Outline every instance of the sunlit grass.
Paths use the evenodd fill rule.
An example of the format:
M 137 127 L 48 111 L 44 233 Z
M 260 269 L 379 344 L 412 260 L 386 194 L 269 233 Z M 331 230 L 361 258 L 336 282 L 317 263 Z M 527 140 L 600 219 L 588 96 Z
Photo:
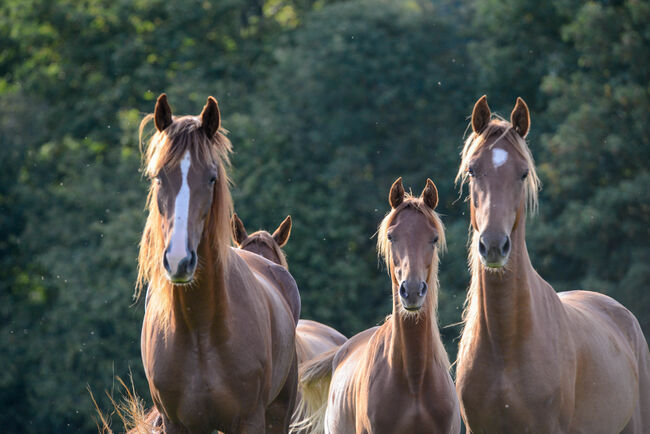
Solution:
M 124 432 L 139 434 L 147 434 L 156 432 L 154 424 L 156 418 L 151 416 L 153 412 L 146 413 L 145 403 L 136 393 L 131 373 L 129 376 L 130 384 L 130 388 L 118 375 L 116 378 L 122 389 L 122 396 L 117 399 L 113 397 L 112 393 L 105 392 L 111 403 L 113 408 L 108 414 L 104 413 L 100 408 L 89 386 L 87 388 L 97 412 L 97 418 L 94 419 L 99 433 L 106 434 L 111 434 L 115 431 L 111 428 L 113 416 L 117 415 L 122 424 Z

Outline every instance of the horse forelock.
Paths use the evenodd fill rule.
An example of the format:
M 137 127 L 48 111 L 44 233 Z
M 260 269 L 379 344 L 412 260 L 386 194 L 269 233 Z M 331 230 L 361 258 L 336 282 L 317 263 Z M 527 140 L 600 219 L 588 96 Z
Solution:
M 227 130 L 221 130 L 212 137 L 208 137 L 201 128 L 200 119 L 190 116 L 175 118 L 173 123 L 162 132 L 157 131 L 152 135 L 146 148 L 142 149 L 144 172 L 149 178 L 155 177 L 163 167 L 178 165 L 186 151 L 190 151 L 193 160 L 216 167 L 218 175 L 214 189 L 211 207 L 204 226 L 204 237 L 211 241 L 218 263 L 226 268 L 231 240 L 230 217 L 233 211 L 232 199 L 230 193 L 230 182 L 226 170 L 230 165 L 231 144 L 226 136 Z M 157 185 L 152 182 L 148 193 L 147 204 L 148 215 L 140 244 L 138 263 L 138 274 L 135 295 L 137 301 L 143 287 L 148 284 L 151 297 L 147 309 L 158 310 L 159 317 L 166 322 L 171 312 L 173 296 L 173 286 L 166 277 L 162 262 L 166 241 L 162 230 L 163 218 L 158 209 L 156 198 Z M 148 114 L 140 124 L 139 132 L 141 145 L 144 129 L 154 116 Z

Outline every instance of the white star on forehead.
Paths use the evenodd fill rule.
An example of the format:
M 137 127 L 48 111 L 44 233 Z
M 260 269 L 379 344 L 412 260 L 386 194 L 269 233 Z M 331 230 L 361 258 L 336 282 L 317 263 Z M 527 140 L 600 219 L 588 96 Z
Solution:
M 493 165 L 495 169 L 501 166 L 507 161 L 508 157 L 508 152 L 500 148 L 495 148 L 492 152 L 492 159 Z

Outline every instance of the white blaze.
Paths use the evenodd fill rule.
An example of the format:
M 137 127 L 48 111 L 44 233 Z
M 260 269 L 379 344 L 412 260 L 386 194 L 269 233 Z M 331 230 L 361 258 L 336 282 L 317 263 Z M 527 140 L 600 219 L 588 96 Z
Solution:
M 493 165 L 495 169 L 499 167 L 504 164 L 507 160 L 508 158 L 508 152 L 500 148 L 495 148 L 492 152 L 492 159 Z
M 187 256 L 188 232 L 188 217 L 190 197 L 190 192 L 188 180 L 188 175 L 191 164 L 191 156 L 188 149 L 185 153 L 180 163 L 182 182 L 180 189 L 175 199 L 174 210 L 173 231 L 171 236 L 170 247 L 167 253 L 167 260 L 169 264 L 172 275 L 176 273 L 180 262 Z

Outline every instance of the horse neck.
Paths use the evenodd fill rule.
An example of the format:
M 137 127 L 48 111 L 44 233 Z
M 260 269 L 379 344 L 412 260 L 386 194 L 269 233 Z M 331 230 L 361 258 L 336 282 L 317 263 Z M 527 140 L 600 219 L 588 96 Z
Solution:
M 227 332 L 228 304 L 228 295 L 225 289 L 225 271 L 221 261 L 217 261 L 217 253 L 211 240 L 206 239 L 204 235 L 198 247 L 197 252 L 201 264 L 197 269 L 194 282 L 190 287 L 174 286 L 173 313 L 175 325 L 191 332 L 196 331 L 207 330 L 211 332 Z
M 505 358 L 508 354 L 507 350 L 516 348 L 528 336 L 534 325 L 534 309 L 542 307 L 536 301 L 533 287 L 537 288 L 540 279 L 531 264 L 527 249 L 525 238 L 525 212 L 511 234 L 512 250 L 507 265 L 504 270 L 494 272 L 478 264 L 479 270 L 474 278 L 478 279 L 477 297 L 479 297 L 478 314 L 479 339 L 487 339 Z
M 389 352 L 388 357 L 391 362 L 391 367 L 406 379 L 408 385 L 414 392 L 420 390 L 423 385 L 423 381 L 434 365 L 445 366 L 446 354 L 440 338 L 434 304 L 426 300 L 417 316 L 413 315 L 405 315 L 402 311 L 399 295 L 399 286 L 393 278 L 393 310 L 391 318 L 392 328 L 392 333 L 390 337 L 390 342 L 387 346 Z M 438 292 L 432 290 L 427 297 L 436 297 Z

